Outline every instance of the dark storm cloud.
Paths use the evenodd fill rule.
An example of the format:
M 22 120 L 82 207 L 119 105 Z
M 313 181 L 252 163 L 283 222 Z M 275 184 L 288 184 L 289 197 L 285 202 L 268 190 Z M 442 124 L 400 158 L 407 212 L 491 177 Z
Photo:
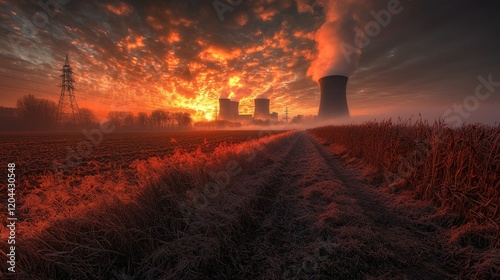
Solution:
M 460 102 L 464 97 L 473 93 L 476 85 L 478 76 L 492 73 L 500 79 L 500 70 L 498 66 L 500 61 L 500 56 L 498 52 L 499 42 L 491 15 L 491 11 L 498 5 L 492 1 L 479 4 L 472 1 L 421 1 L 415 4 L 407 1 L 401 15 L 394 16 L 390 24 L 378 37 L 373 39 L 364 51 L 359 67 L 352 79 L 351 88 L 356 89 L 366 88 L 365 95 L 376 94 L 382 91 L 403 94 L 404 98 L 413 99 L 421 95 L 430 94 L 432 98 L 430 102 L 445 104 L 453 102 Z M 494 101 L 499 101 L 498 97 L 494 97 Z

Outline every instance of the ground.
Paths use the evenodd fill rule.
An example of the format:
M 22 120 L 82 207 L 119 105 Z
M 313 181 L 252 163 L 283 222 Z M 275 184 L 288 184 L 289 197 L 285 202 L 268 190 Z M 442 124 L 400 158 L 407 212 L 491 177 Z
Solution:
M 435 228 L 430 228 L 411 218 L 412 213 L 405 213 L 404 207 L 395 210 L 396 201 L 392 196 L 381 191 L 361 178 L 358 171 L 347 167 L 342 159 L 328 153 L 324 147 L 314 140 L 305 131 L 295 134 L 278 149 L 269 155 L 275 162 L 272 167 L 244 174 L 237 180 L 250 186 L 258 177 L 260 182 L 267 182 L 267 190 L 263 190 L 261 194 L 264 198 L 253 208 L 259 215 L 259 222 L 246 232 L 238 249 L 241 269 L 232 275 L 241 279 L 389 279 L 454 279 L 460 270 L 453 261 L 447 258 L 445 241 Z
M 98 205 L 83 214 L 57 221 L 47 226 L 41 233 L 21 240 L 27 250 L 20 252 L 20 263 L 27 273 L 47 278 L 45 272 L 57 279 L 312 279 L 453 279 L 474 278 L 467 273 L 475 263 L 467 262 L 467 252 L 476 250 L 471 246 L 463 247 L 462 254 L 449 240 L 450 224 L 443 228 L 435 219 L 449 219 L 429 202 L 418 200 L 400 193 L 394 194 L 373 183 L 357 165 L 336 155 L 307 132 L 288 132 L 241 143 L 229 147 L 223 146 L 208 156 L 197 153 L 183 161 L 184 156 L 166 158 L 151 165 L 144 163 L 143 168 L 155 167 L 158 173 L 131 202 L 115 201 L 109 204 Z M 495 268 L 495 263 L 484 263 L 490 267 Z

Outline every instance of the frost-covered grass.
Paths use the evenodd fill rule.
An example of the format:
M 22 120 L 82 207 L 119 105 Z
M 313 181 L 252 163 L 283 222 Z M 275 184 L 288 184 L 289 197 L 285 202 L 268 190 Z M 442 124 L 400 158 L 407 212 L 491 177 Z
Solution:
M 456 128 L 449 128 L 442 122 L 429 123 L 422 121 L 400 121 L 396 122 L 388 121 L 322 127 L 309 130 L 310 134 L 314 136 L 334 153 L 340 155 L 350 164 L 361 164 L 371 182 L 392 193 L 404 195 L 409 194 L 418 199 L 432 202 L 440 210 L 431 218 L 435 223 L 448 229 L 449 241 L 470 252 L 475 260 L 468 262 L 467 267 L 477 271 L 488 270 L 486 274 L 499 276 L 500 259 L 498 255 L 500 248 L 500 126 L 488 126 L 480 124 L 471 124 Z
M 222 144 L 210 153 L 203 152 L 201 147 L 191 153 L 178 148 L 172 155 L 162 158 L 155 157 L 145 160 L 137 160 L 131 164 L 135 172 L 115 172 L 113 177 L 96 175 L 59 180 L 54 176 L 46 175 L 42 181 L 42 187 L 28 194 L 22 207 L 23 219 L 19 224 L 18 245 L 17 279 L 124 279 L 126 275 L 146 279 L 175 278 L 186 262 L 193 265 L 221 255 L 211 252 L 231 247 L 232 235 L 252 223 L 247 215 L 251 206 L 251 201 L 258 198 L 252 196 L 253 190 L 246 196 L 237 196 L 228 204 L 227 195 L 213 195 L 206 188 L 207 183 L 214 180 L 212 174 L 227 170 L 229 162 L 236 162 L 241 169 L 266 163 L 264 150 L 274 147 L 293 132 L 284 132 L 237 144 Z M 250 190 L 238 189 L 237 175 L 232 175 L 231 182 L 223 186 L 235 192 L 246 192 Z M 189 193 L 196 193 L 203 204 L 193 200 Z M 233 211 L 220 211 L 230 205 Z M 2 251 L 7 251 L 2 243 Z

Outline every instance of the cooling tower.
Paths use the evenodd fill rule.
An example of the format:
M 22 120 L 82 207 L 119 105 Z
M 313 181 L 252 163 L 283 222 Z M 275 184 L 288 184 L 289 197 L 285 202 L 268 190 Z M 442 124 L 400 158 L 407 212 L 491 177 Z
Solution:
M 320 88 L 321 92 L 321 98 L 318 116 L 321 119 L 328 119 L 342 117 L 349 117 L 349 111 L 347 103 L 346 92 L 348 77 L 339 75 L 335 75 L 331 76 L 327 76 L 319 79 Z
M 270 118 L 270 100 L 265 98 L 259 98 L 254 100 L 255 104 L 254 118 L 257 119 L 261 119 L 265 120 Z
M 239 102 L 237 101 L 230 101 L 230 115 L 231 119 L 235 120 L 238 117 L 239 113 Z
M 231 104 L 230 99 L 226 98 L 220 98 L 219 101 L 219 115 L 220 119 L 225 120 L 230 120 L 231 118 Z

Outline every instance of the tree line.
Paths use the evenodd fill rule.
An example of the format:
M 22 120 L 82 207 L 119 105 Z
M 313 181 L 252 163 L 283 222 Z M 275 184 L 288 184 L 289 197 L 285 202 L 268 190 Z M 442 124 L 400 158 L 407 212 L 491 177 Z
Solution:
M 67 128 L 76 129 L 98 125 L 99 121 L 94 112 L 87 108 L 80 108 L 74 122 L 68 123 L 58 123 L 57 118 L 58 107 L 56 103 L 50 100 L 37 98 L 32 95 L 27 95 L 17 100 L 16 108 L 10 108 L 0 107 L 0 130 L 46 130 L 63 129 Z M 185 129 L 190 128 L 193 124 L 192 116 L 188 113 L 178 112 L 172 113 L 166 110 L 158 109 L 148 113 L 142 112 L 135 114 L 131 112 L 119 111 L 110 111 L 107 116 L 107 120 L 113 123 L 117 129 Z
M 144 112 L 140 112 L 135 115 L 131 112 L 119 111 L 112 111 L 108 113 L 108 121 L 112 122 L 117 128 L 138 129 L 185 129 L 191 127 L 193 123 L 193 121 L 189 113 L 176 112 L 172 113 L 166 110 L 161 109 L 157 109 L 148 114 Z

